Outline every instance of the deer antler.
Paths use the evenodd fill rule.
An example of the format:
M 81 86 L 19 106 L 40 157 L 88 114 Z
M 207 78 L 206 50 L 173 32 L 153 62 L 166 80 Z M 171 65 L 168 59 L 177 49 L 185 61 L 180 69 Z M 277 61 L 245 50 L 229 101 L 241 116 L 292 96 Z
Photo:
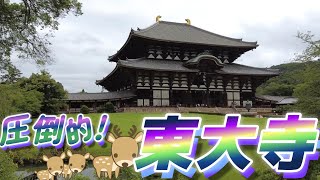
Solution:
M 118 125 L 115 125 L 113 129 L 114 132 L 117 137 L 120 137 L 122 133 L 120 130 L 120 128 L 118 128 Z
M 130 127 L 129 136 L 133 138 L 134 138 L 134 134 L 135 135 L 137 131 L 137 127 L 134 125 L 133 124 L 131 129 Z

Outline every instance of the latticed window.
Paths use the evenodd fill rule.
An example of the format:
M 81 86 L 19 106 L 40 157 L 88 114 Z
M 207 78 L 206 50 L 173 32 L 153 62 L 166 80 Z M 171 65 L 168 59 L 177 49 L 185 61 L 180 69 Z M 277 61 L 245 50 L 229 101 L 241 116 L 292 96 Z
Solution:
M 169 90 L 153 90 L 153 106 L 168 106 L 170 105 L 169 98 Z
M 233 103 L 235 106 L 239 106 L 240 104 L 240 92 L 227 92 L 227 94 L 228 106 L 232 106 Z
M 138 90 L 137 93 L 137 106 L 150 106 L 150 90 Z

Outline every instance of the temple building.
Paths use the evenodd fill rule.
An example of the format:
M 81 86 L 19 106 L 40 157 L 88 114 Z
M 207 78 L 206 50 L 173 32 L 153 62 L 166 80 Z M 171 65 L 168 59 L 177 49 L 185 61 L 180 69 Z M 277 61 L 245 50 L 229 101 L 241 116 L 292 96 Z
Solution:
M 192 107 L 197 106 L 216 107 L 245 106 L 249 101 L 255 107 L 255 93 L 258 86 L 270 78 L 278 75 L 278 71 L 270 69 L 253 67 L 234 63 L 243 54 L 258 47 L 257 42 L 247 42 L 240 39 L 236 39 L 216 34 L 194 26 L 190 24 L 190 19 L 185 23 L 181 23 L 162 21 L 158 20 L 156 23 L 144 29 L 131 30 L 128 39 L 117 53 L 109 57 L 109 61 L 117 63 L 115 69 L 109 74 L 100 80 L 96 80 L 96 84 L 101 86 L 109 92 L 123 94 L 131 93 L 135 94 L 129 98 L 119 99 L 113 102 L 118 106 L 185 106 Z

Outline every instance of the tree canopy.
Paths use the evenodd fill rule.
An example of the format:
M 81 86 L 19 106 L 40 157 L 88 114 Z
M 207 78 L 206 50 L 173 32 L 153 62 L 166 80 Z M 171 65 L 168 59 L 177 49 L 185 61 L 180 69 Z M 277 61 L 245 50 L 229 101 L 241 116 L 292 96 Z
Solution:
M 2 61 L 0 61 L 0 83 L 10 83 L 8 84 L 12 83 L 17 82 L 19 78 L 20 78 L 22 73 L 21 74 L 20 70 L 15 67 L 9 59 L 5 59 Z
M 7 179 L 14 180 L 18 179 L 14 174 L 17 169 L 17 166 L 6 152 L 1 150 L 0 153 L 0 175 L 1 179 Z
M 308 31 L 307 33 L 298 32 L 297 34 L 297 38 L 301 39 L 303 43 L 307 44 L 307 48 L 300 54 L 297 54 L 294 60 L 300 62 L 308 62 L 318 60 L 320 60 L 320 38 L 319 40 L 315 40 L 315 35 L 310 32 L 312 31 Z
M 81 7 L 81 3 L 76 0 L 21 0 L 21 2 L 11 2 L 8 0 L 0 0 L 0 61 L 4 61 L 6 59 L 10 59 L 10 55 L 15 51 L 19 56 L 19 58 L 30 60 L 37 64 L 42 65 L 52 61 L 49 48 L 50 43 L 49 38 L 53 36 L 53 32 L 58 29 L 59 24 L 58 20 L 65 17 L 66 15 L 71 13 L 77 16 L 82 14 Z
M 34 90 L 30 91 L 20 88 L 16 85 L 10 84 L 0 84 L 0 119 L 4 118 L 6 116 L 16 113 L 23 113 L 28 112 L 34 115 L 40 114 L 41 103 L 43 98 L 42 94 L 39 92 Z
M 59 20 L 69 14 L 77 16 L 82 14 L 81 7 L 81 3 L 77 0 L 16 0 L 11 2 L 10 0 L 0 0 L 0 118 L 18 112 L 29 112 L 35 115 L 41 113 L 57 113 L 60 108 L 64 105 L 62 100 L 65 96 L 65 92 L 62 85 L 54 80 L 48 73 L 42 72 L 39 74 L 32 74 L 30 78 L 21 78 L 21 72 L 12 64 L 11 57 L 13 53 L 17 54 L 20 59 L 28 60 L 39 65 L 44 65 L 53 61 L 50 55 L 50 51 L 49 47 L 50 43 L 49 39 L 59 27 Z
M 282 64 L 270 67 L 273 69 L 279 69 L 280 73 L 280 75 L 276 77 L 270 79 L 259 87 L 257 89 L 257 93 L 260 94 L 266 95 L 283 96 L 293 96 L 294 90 L 296 86 L 304 81 L 302 74 L 303 74 L 307 67 L 307 63 L 294 62 L 292 63 Z M 312 63 L 314 62 L 309 62 Z
M 305 113 L 320 116 L 320 70 L 319 72 L 320 65 L 320 61 L 316 63 L 309 64 L 304 73 L 304 74 L 301 75 L 304 81 L 303 83 L 298 84 L 294 90 L 294 94 L 293 95 L 298 98 L 298 102 L 296 105 L 296 109 Z
M 320 40 L 314 40 L 315 36 L 309 32 L 305 33 L 300 33 L 296 36 L 304 42 L 302 43 L 307 43 L 307 47 L 301 54 L 297 54 L 295 58 L 294 57 L 295 62 L 285 64 L 277 65 L 270 68 L 275 68 L 280 70 L 280 76 L 272 78 L 258 88 L 257 91 L 258 94 L 262 94 L 282 96 L 293 96 L 298 98 L 298 102 L 293 108 L 293 109 L 307 114 L 320 116 L 320 74 Z
M 33 74 L 28 78 L 22 78 L 18 83 L 19 86 L 27 91 L 36 91 L 41 93 L 43 97 L 42 99 L 41 106 L 40 111 L 41 109 L 41 113 L 54 114 L 58 113 L 58 112 L 62 107 L 63 109 L 65 105 L 63 101 L 66 97 L 66 92 L 64 89 L 62 84 L 54 80 L 49 73 L 45 71 L 41 71 L 41 73 L 37 74 Z
M 20 78 L 17 82 L 13 83 L 8 83 L 0 84 L 0 118 L 16 113 L 21 113 L 28 112 L 35 116 L 41 114 L 39 113 L 55 114 L 65 107 L 64 99 L 66 98 L 66 92 L 63 87 L 62 84 L 54 80 L 48 72 L 42 71 L 41 73 L 33 74 L 28 78 Z

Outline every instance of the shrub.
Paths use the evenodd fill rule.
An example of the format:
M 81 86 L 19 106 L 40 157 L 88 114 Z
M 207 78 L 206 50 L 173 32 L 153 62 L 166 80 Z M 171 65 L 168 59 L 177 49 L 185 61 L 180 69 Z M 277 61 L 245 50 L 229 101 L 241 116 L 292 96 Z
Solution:
M 80 113 L 85 114 L 89 114 L 90 112 L 90 108 L 89 110 L 88 106 L 84 105 L 82 105 L 80 111 Z
M 284 114 L 291 111 L 295 111 L 294 106 L 290 105 L 283 105 L 281 106 L 277 106 L 275 110 L 277 113 Z
M 270 169 L 258 169 L 256 172 L 257 177 L 254 179 L 261 180 L 281 180 L 283 179 L 281 175 L 280 177 L 279 175 L 275 173 L 276 172 Z
M 17 165 L 13 163 L 13 160 L 9 157 L 7 153 L 1 150 L 0 151 L 0 177 L 1 177 L 0 179 L 17 179 L 16 175 L 15 177 L 15 172 L 17 169 Z
M 98 113 L 105 113 L 103 112 L 111 113 L 115 112 L 115 108 L 113 104 L 110 102 L 108 102 L 102 106 L 98 109 Z

